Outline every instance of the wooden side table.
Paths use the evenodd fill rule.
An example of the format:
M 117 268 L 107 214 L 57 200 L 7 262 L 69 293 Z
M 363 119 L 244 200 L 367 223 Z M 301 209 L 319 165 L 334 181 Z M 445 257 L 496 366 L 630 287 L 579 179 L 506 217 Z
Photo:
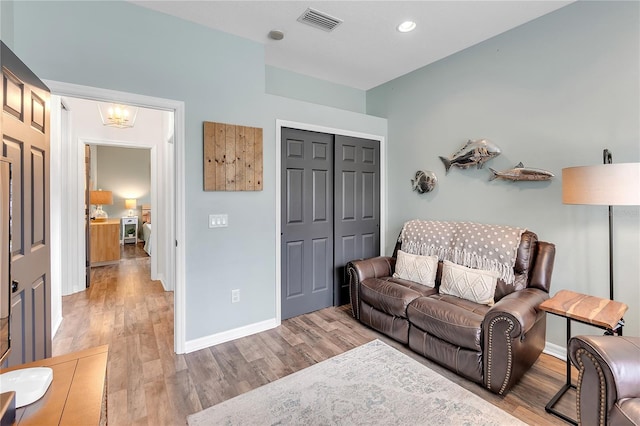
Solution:
M 33 367 L 49 367 L 53 369 L 53 380 L 49 388 L 42 398 L 27 406 L 16 409 L 15 426 L 36 425 L 100 425 L 104 413 L 106 397 L 105 384 L 108 353 L 108 345 L 102 346 L 17 366 L 0 371 L 1 373 L 22 368 Z
M 571 337 L 571 320 L 597 327 L 606 330 L 606 334 L 612 334 L 616 332 L 621 336 L 624 323 L 622 318 L 628 307 L 625 303 L 582 294 L 567 290 L 560 290 L 556 295 L 540 304 L 540 309 L 547 312 L 566 318 L 566 337 L 568 342 Z M 571 363 L 567 346 L 566 371 L 566 382 L 545 407 L 546 411 L 557 416 L 570 423 L 577 425 L 577 421 L 552 408 L 570 388 L 576 388 L 571 382 Z

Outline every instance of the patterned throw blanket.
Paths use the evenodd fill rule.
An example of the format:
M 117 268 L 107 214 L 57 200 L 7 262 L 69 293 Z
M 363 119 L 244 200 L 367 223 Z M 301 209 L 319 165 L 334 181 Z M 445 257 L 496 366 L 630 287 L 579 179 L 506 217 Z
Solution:
M 469 222 L 451 222 L 412 220 L 404 224 L 399 240 L 402 244 L 401 249 L 407 253 L 422 255 L 437 255 L 439 260 L 448 260 L 454 263 L 471 268 L 496 271 L 500 274 L 500 278 L 507 284 L 513 284 L 515 278 L 513 270 L 521 237 L 526 229 L 499 225 L 486 225 Z

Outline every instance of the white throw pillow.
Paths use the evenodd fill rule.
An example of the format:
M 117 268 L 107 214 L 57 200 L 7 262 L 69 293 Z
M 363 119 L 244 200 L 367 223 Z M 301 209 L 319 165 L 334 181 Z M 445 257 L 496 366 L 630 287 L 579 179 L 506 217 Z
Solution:
M 494 296 L 499 274 L 497 271 L 489 271 L 469 268 L 445 260 L 443 264 L 443 270 L 439 292 L 445 294 L 456 296 L 477 303 L 492 306 L 494 303 Z
M 397 254 L 397 260 L 393 277 L 413 281 L 431 287 L 435 287 L 435 282 L 438 264 L 438 260 L 437 256 L 425 256 L 410 254 L 399 250 Z

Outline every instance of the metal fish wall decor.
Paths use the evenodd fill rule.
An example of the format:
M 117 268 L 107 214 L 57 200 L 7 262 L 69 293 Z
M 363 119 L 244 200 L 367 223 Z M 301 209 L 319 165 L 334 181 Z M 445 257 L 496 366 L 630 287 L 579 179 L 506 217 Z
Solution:
M 554 176 L 551 172 L 541 169 L 524 167 L 523 163 L 519 162 L 514 168 L 501 171 L 497 171 L 491 168 L 489 168 L 492 174 L 489 179 L 491 181 L 497 178 L 514 181 L 542 181 L 549 180 Z
M 479 139 L 477 140 L 470 140 L 459 150 L 448 158 L 440 156 L 440 158 L 444 164 L 447 173 L 452 166 L 454 166 L 465 169 L 476 164 L 478 169 L 482 168 L 483 164 L 493 158 L 499 155 L 502 152 L 498 146 L 486 139 Z
M 413 190 L 421 194 L 423 193 L 432 191 L 435 187 L 437 183 L 437 178 L 434 172 L 428 171 L 417 171 L 415 175 L 415 179 L 412 179 L 411 182 Z

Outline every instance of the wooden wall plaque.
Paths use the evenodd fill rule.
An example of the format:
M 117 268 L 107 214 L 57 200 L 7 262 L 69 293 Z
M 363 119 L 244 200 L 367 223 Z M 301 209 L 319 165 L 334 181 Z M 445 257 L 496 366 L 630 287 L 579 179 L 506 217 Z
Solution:
M 259 191 L 263 189 L 263 129 L 259 128 L 204 121 L 204 191 Z

